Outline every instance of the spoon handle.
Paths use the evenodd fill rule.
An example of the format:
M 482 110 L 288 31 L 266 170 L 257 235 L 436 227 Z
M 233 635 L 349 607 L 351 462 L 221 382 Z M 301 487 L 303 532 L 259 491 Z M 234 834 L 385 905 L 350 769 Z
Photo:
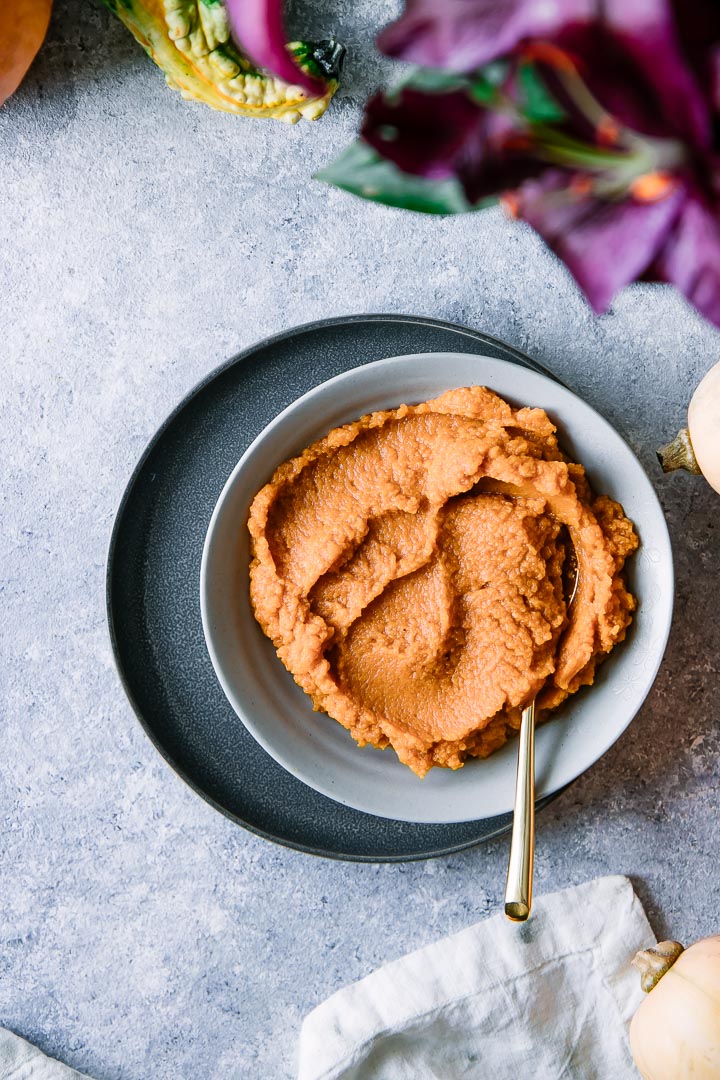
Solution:
M 534 833 L 535 771 L 534 766 L 535 700 L 523 710 L 518 745 L 518 766 L 509 862 L 505 896 L 505 915 L 513 921 L 520 922 L 527 920 L 531 911 L 534 853 Z

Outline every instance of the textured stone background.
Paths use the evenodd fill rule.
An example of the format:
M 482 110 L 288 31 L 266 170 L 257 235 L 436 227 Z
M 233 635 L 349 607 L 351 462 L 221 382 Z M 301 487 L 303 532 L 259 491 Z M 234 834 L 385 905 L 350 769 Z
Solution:
M 423 219 L 358 202 L 309 178 L 350 140 L 363 98 L 384 76 L 372 49 L 373 28 L 394 14 L 390 0 L 309 0 L 292 8 L 293 23 L 311 34 L 334 30 L 351 48 L 344 89 L 327 117 L 315 126 L 250 123 L 180 102 L 124 29 L 92 0 L 58 0 L 49 40 L 22 91 L 0 113 L 0 328 L 3 354 L 0 411 L 1 730 L 0 779 L 0 1021 L 101 1080 L 188 1080 L 291 1077 L 300 1017 L 330 992 L 408 950 L 465 926 L 499 908 L 507 846 L 502 841 L 441 861 L 400 866 L 347 865 L 321 861 L 272 846 L 236 828 L 194 796 L 158 757 L 130 711 L 113 668 L 103 612 L 104 559 L 114 511 L 135 460 L 161 420 L 195 381 L 232 353 L 265 335 L 323 316 L 368 310 L 425 313 L 483 328 L 531 353 L 597 407 L 627 436 L 650 471 L 668 514 L 677 560 L 677 615 L 665 665 L 641 715 L 610 753 L 541 816 L 536 885 L 541 893 L 611 871 L 631 874 L 657 932 L 685 939 L 720 930 L 718 886 L 718 658 L 720 654 L 718 500 L 699 478 L 660 476 L 653 449 L 681 424 L 692 387 L 718 355 L 718 337 L 668 288 L 627 289 L 606 317 L 594 320 L 567 275 L 530 232 L 492 212 L 464 220 Z

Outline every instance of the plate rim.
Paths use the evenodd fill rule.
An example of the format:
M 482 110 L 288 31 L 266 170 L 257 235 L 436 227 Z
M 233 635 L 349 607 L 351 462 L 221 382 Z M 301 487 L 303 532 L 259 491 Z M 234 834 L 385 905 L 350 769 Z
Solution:
M 334 375 L 302 393 L 270 420 L 245 449 L 228 476 L 213 508 L 203 544 L 198 592 L 205 644 L 217 679 L 229 703 L 250 734 L 281 767 L 316 792 L 343 805 L 374 816 L 395 817 L 379 810 L 366 808 L 351 799 L 339 798 L 330 787 L 322 787 L 293 764 L 287 753 L 268 735 L 238 694 L 236 686 L 228 674 L 216 646 L 208 597 L 208 576 L 210 553 L 224 509 L 243 473 L 243 468 L 263 444 L 265 439 L 279 428 L 288 415 L 323 391 L 350 382 L 357 374 L 392 366 L 400 366 L 429 357 L 439 361 L 454 356 L 487 361 L 498 368 L 508 365 L 507 360 L 480 353 L 438 353 L 411 353 L 381 358 Z M 545 792 L 542 797 L 549 797 L 568 786 L 590 769 L 604 756 L 630 726 L 650 693 L 665 655 L 673 618 L 675 573 L 671 540 L 660 501 L 645 468 L 627 439 L 593 406 L 568 387 L 561 386 L 560 391 L 594 416 L 599 425 L 613 435 L 633 460 L 646 485 L 646 497 L 653 506 L 653 513 L 660 527 L 657 541 L 663 552 L 669 589 L 666 595 L 664 632 L 655 644 L 656 651 L 646 675 L 642 696 L 623 725 L 575 775 L 565 776 L 557 789 Z M 512 812 L 512 807 L 480 817 L 460 817 L 438 821 L 427 818 L 399 817 L 411 824 L 468 824 L 474 821 L 491 821 Z M 560 384 L 547 373 L 530 373 L 555 386 Z
M 517 347 L 481 330 L 425 315 L 413 315 L 397 312 L 375 312 L 333 316 L 297 325 L 255 341 L 214 367 L 188 390 L 156 428 L 136 461 L 117 505 L 108 542 L 105 564 L 105 605 L 106 623 L 114 666 L 126 698 L 145 735 L 159 755 L 182 782 L 217 812 L 257 837 L 282 847 L 333 861 L 371 864 L 413 862 L 461 853 L 509 833 L 511 823 L 507 821 L 485 835 L 427 851 L 398 854 L 370 855 L 335 851 L 278 836 L 247 821 L 220 803 L 188 774 L 158 738 L 136 699 L 122 661 L 113 605 L 113 576 L 118 539 L 127 506 L 148 459 L 176 418 L 199 393 L 224 373 L 262 350 L 291 339 L 323 329 L 360 323 L 397 323 L 445 330 L 478 344 L 489 344 L 516 356 L 521 365 L 545 375 L 565 387 L 564 382 L 542 364 Z M 536 810 L 541 810 L 561 796 L 571 783 L 536 802 Z

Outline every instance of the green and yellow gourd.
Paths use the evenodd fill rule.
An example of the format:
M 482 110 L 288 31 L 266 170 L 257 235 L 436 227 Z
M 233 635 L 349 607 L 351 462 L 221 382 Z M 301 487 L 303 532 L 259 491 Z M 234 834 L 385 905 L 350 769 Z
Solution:
M 290 85 L 256 67 L 245 57 L 232 40 L 224 0 L 105 0 L 106 5 L 119 17 L 165 74 L 168 85 L 179 90 L 184 98 L 203 102 L 215 109 L 250 117 L 273 118 L 292 124 L 303 118 L 314 121 L 325 112 L 336 89 L 344 51 L 343 47 L 332 41 L 312 43 L 296 42 L 288 45 L 288 49 L 302 69 L 324 82 L 324 94 L 312 97 L 302 87 Z

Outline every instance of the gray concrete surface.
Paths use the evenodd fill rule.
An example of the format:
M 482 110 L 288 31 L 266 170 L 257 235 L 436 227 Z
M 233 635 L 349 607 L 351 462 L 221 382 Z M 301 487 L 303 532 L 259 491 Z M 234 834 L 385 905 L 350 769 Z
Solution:
M 596 406 L 628 437 L 653 476 L 672 529 L 677 565 L 677 613 L 666 661 L 641 715 L 609 754 L 541 816 L 536 886 L 541 893 L 611 871 L 631 874 L 657 933 L 687 939 L 720 930 L 718 886 L 718 672 L 720 649 L 720 500 L 698 478 L 659 475 L 653 449 L 680 425 L 693 386 L 718 355 L 718 336 L 670 289 L 634 286 L 603 319 L 594 319 L 567 275 L 530 232 L 491 211 L 471 219 L 429 220 L 364 204 L 309 179 L 352 137 L 363 98 L 384 76 L 372 49 L 373 30 L 394 12 L 390 0 L 310 0 L 291 9 L 294 27 L 337 32 L 351 47 L 344 89 L 326 119 L 294 128 L 246 122 L 181 102 L 121 26 L 92 0 L 58 0 L 49 39 L 22 92 L 0 112 L 0 474 L 1 659 L 0 842 L 0 1021 L 98 1080 L 188 1080 L 292 1077 L 298 1026 L 304 1013 L 332 991 L 384 962 L 499 909 L 507 844 L 502 841 L 443 860 L 399 867 L 329 863 L 280 849 L 244 833 L 194 796 L 160 759 L 134 719 L 112 666 L 103 605 L 104 560 L 114 511 L 133 464 L 156 427 L 187 389 L 227 356 L 270 332 L 328 315 L 378 310 L 427 313 L 487 330 L 530 352 Z

